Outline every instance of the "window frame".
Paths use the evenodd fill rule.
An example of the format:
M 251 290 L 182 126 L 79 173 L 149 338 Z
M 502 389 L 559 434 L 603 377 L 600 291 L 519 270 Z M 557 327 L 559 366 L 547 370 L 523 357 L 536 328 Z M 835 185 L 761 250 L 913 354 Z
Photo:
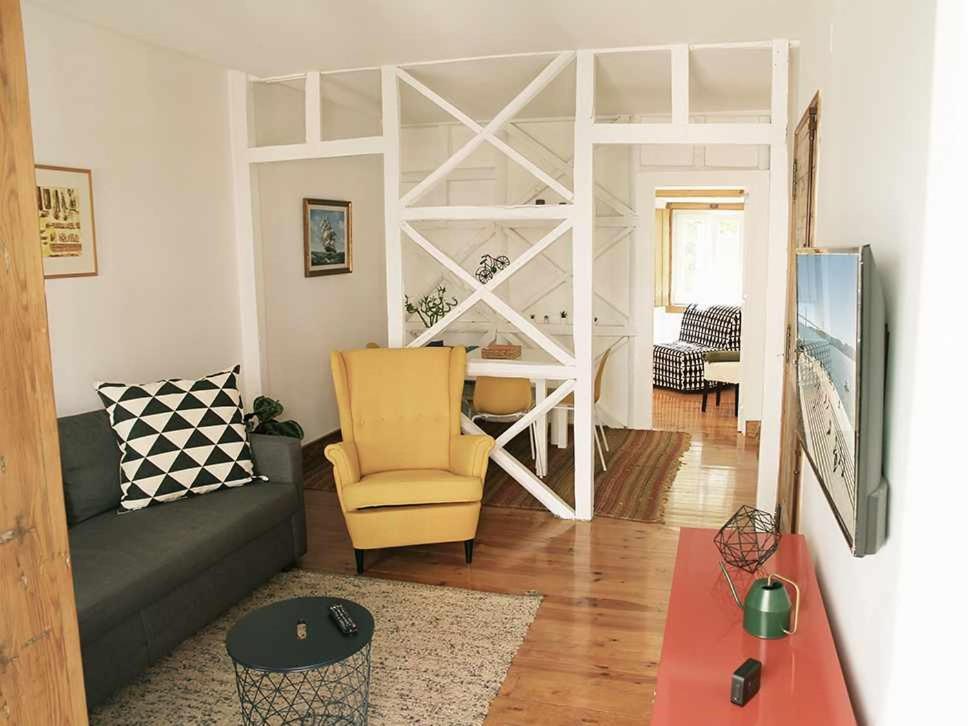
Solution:
M 745 211 L 745 204 L 740 202 L 734 203 L 669 202 L 662 208 L 656 210 L 656 279 L 658 283 L 656 286 L 655 307 L 664 307 L 667 313 L 683 313 L 687 306 L 676 304 L 672 299 L 671 291 L 672 283 L 673 214 L 676 210 L 691 211 L 714 210 Z

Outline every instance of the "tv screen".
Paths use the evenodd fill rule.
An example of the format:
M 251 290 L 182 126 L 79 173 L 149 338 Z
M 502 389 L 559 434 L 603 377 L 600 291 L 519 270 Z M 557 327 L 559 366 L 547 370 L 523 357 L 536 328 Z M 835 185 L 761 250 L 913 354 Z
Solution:
M 860 556 L 876 551 L 886 536 L 886 492 L 881 475 L 883 393 L 886 341 L 883 297 L 869 246 L 835 249 L 806 248 L 798 251 L 796 263 L 797 305 L 797 371 L 801 424 L 801 444 L 853 554 Z

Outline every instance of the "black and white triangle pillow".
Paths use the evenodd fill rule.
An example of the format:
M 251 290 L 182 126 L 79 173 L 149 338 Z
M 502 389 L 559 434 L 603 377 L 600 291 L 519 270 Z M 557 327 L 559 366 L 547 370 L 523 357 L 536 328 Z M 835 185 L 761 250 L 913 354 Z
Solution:
M 204 494 L 223 487 L 237 487 L 251 482 L 254 477 L 254 466 L 245 428 L 238 376 L 240 368 L 236 367 L 195 380 L 173 379 L 139 385 L 99 382 L 95 386 L 107 412 L 121 451 L 120 473 L 122 492 L 121 507 L 125 510 L 141 509 L 157 502 L 170 502 L 192 494 Z

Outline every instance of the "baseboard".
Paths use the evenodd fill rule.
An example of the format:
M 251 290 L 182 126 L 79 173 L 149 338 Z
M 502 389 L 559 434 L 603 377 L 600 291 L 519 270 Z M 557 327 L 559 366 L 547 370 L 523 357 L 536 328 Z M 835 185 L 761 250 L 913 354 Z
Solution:
M 337 429 L 302 445 L 303 460 L 303 471 L 305 476 L 327 465 L 324 454 L 324 450 L 327 445 L 341 441 L 341 430 Z
M 341 429 L 336 429 L 332 431 L 303 444 L 303 449 L 314 446 L 321 445 L 325 446 L 331 443 L 338 443 L 341 439 Z

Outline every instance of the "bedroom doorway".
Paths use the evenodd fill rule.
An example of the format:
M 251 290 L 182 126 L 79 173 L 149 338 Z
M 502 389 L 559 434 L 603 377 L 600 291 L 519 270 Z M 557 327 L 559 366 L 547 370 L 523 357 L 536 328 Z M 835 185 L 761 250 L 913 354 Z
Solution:
M 753 329 L 744 330 L 750 299 L 756 304 L 757 294 L 751 289 L 759 278 L 757 251 L 767 227 L 762 223 L 760 199 L 753 200 L 749 189 L 740 185 L 717 188 L 692 186 L 656 187 L 650 200 L 654 208 L 652 321 L 653 325 L 652 428 L 689 434 L 690 444 L 669 498 L 669 511 L 673 517 L 692 508 L 732 507 L 755 498 L 759 445 L 758 426 L 749 427 L 746 387 L 755 406 L 760 392 L 759 358 L 752 356 L 749 374 L 743 357 L 762 322 L 761 310 L 752 311 Z
M 655 227 L 653 389 L 654 427 L 685 431 L 704 427 L 705 420 L 715 418 L 718 425 L 738 427 L 742 374 L 740 351 L 744 289 L 744 253 L 745 191 L 741 188 L 716 189 L 702 188 L 661 188 L 654 191 Z

